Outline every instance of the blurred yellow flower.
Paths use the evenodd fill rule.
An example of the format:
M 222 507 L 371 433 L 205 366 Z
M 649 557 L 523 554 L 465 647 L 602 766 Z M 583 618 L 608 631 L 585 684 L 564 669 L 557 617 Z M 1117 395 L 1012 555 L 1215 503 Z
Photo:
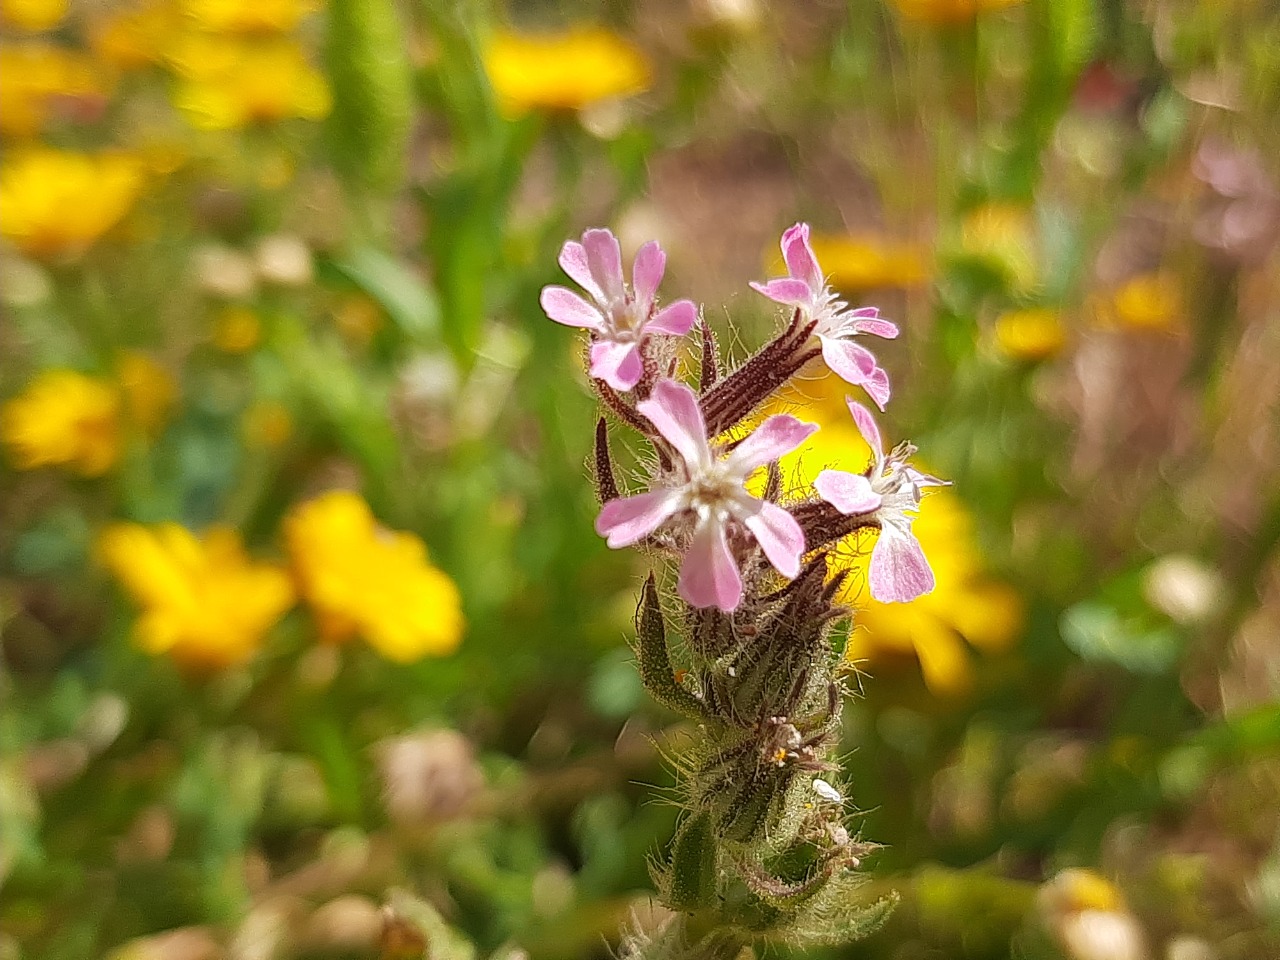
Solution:
M 963 23 L 974 19 L 979 13 L 1005 8 L 1022 2 L 1022 0 L 893 0 L 895 6 L 905 19 L 934 24 L 950 24 Z
M 835 235 L 813 234 L 810 246 L 834 287 L 845 291 L 888 287 L 892 288 L 916 286 L 924 282 L 929 274 L 926 253 L 919 245 L 889 240 L 873 235 Z
M 169 0 L 154 0 L 143 5 L 115 9 L 95 21 L 89 31 L 90 47 L 101 61 L 122 70 L 134 70 L 162 62 L 168 49 L 175 40 L 181 27 L 181 14 Z
M 134 424 L 147 434 L 156 434 L 167 418 L 177 396 L 177 385 L 174 377 L 148 354 L 133 349 L 121 353 L 117 361 L 117 372 L 126 410 Z
M 76 52 L 42 42 L 0 46 L 0 132 L 7 136 L 23 138 L 35 136 L 47 121 L 51 105 L 59 102 L 78 101 L 106 101 L 107 85 L 90 60 Z
M 175 48 L 169 60 L 182 79 L 174 93 L 174 103 L 194 128 L 205 130 L 226 130 L 258 123 L 270 123 L 292 118 L 318 120 L 327 115 L 333 102 L 325 77 L 310 64 L 298 43 L 283 39 L 258 42 L 247 42 L 210 35 L 189 35 Z
M 1021 599 L 1010 587 L 985 578 L 971 519 L 960 498 L 948 489 L 933 489 L 925 498 L 912 528 L 936 577 L 935 589 L 908 603 L 878 603 L 864 590 L 866 570 L 876 533 L 855 535 L 838 545 L 831 558 L 831 572 L 849 571 L 840 599 L 858 610 L 845 654 L 852 661 L 878 661 L 897 654 L 918 658 L 927 687 L 938 696 L 960 695 L 972 685 L 974 671 L 964 641 L 984 651 L 999 652 L 1017 641 L 1024 620 Z M 799 448 L 781 460 L 784 482 L 806 488 L 823 468 L 862 471 L 872 454 L 858 433 L 843 400 L 850 387 L 832 375 L 793 386 L 776 403 L 778 410 L 786 410 L 822 427 Z
M 181 0 L 181 10 L 203 30 L 227 33 L 283 33 L 293 30 L 303 18 L 321 7 L 319 0 Z
M 961 223 L 961 248 L 965 254 L 980 259 L 1003 276 L 1013 290 L 1026 290 L 1035 286 L 1038 278 L 1037 243 L 1030 211 L 1026 207 L 1011 203 L 989 203 L 967 213 Z
M 69 4 L 68 0 L 0 0 L 0 21 L 7 25 L 23 30 L 34 32 L 48 30 L 57 25 L 65 17 Z
M 263 401 L 253 404 L 245 413 L 243 419 L 243 430 L 246 442 L 252 446 L 267 449 L 274 449 L 284 444 L 293 433 L 293 420 L 286 406 L 276 401 Z
M 32 257 L 54 259 L 80 254 L 122 219 L 134 203 L 142 187 L 141 165 L 133 158 L 118 154 L 88 154 L 38 147 L 12 154 L 0 167 L 0 234 Z
M 1094 298 L 1094 318 L 1097 325 L 1106 328 L 1159 332 L 1173 332 L 1182 329 L 1186 316 L 1185 307 L 1179 283 L 1172 273 L 1162 271 L 1139 275 L 1129 280 L 1109 295 L 1100 295 Z
M 288 573 L 278 565 L 250 560 L 236 531 L 215 526 L 200 539 L 178 524 L 167 523 L 149 527 L 126 522 L 109 526 L 99 537 L 99 550 L 105 564 L 143 611 L 132 630 L 138 647 L 151 654 L 169 654 L 181 665 L 196 668 L 220 668 L 243 662 L 259 648 L 266 633 L 294 603 L 294 593 Z
M 219 350 L 229 354 L 243 354 L 252 350 L 261 342 L 261 324 L 256 313 L 248 307 L 237 305 L 230 305 L 221 310 L 214 321 L 211 337 L 212 344 Z
M 19 395 L 0 408 L 0 437 L 9 448 L 11 460 L 18 469 L 34 469 L 45 466 L 66 466 L 85 476 L 99 476 L 116 464 L 120 450 L 120 394 L 111 382 L 66 369 L 45 370 Z
M 368 344 L 383 326 L 384 318 L 382 309 L 374 300 L 363 294 L 353 294 L 344 298 L 337 307 L 334 315 L 335 323 L 340 333 L 347 341 L 362 346 Z
M 491 86 L 504 113 L 517 116 L 534 109 L 575 110 L 605 100 L 635 95 L 648 89 L 651 83 L 651 68 L 643 53 L 629 41 L 605 29 L 582 27 L 559 33 L 526 35 L 504 32 L 491 38 L 482 54 Z
M 364 500 L 353 492 L 338 490 L 294 507 L 284 521 L 284 535 L 302 594 L 312 606 L 324 640 L 338 642 L 360 633 L 383 657 L 406 664 L 428 655 L 446 655 L 458 647 L 464 628 L 459 592 L 451 579 L 429 563 L 423 542 L 413 534 L 380 528 Z
M 1051 308 L 1042 307 L 1007 311 L 997 317 L 994 328 L 995 343 L 1001 353 L 1012 359 L 1032 362 L 1045 360 L 1056 356 L 1065 348 L 1067 340 L 1066 330 L 1059 312 Z

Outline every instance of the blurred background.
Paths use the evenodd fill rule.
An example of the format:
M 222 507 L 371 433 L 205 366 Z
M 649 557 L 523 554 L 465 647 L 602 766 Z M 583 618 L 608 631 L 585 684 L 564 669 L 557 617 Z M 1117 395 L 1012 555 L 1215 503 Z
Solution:
M 604 548 L 587 467 L 595 415 L 578 341 L 537 307 L 563 240 L 607 224 L 630 252 L 654 237 L 669 251 L 666 297 L 693 297 L 736 360 L 764 342 L 779 318 L 745 283 L 779 273 L 778 234 L 797 219 L 812 223 L 819 262 L 854 305 L 876 304 L 905 334 L 878 351 L 896 386 L 885 434 L 915 440 L 928 467 L 956 484 L 927 498 L 917 525 L 939 587 L 910 605 L 876 606 L 853 579 L 845 754 L 864 836 L 884 845 L 863 868 L 903 901 L 888 925 L 863 944 L 803 956 L 879 960 L 1269 960 L 1280 952 L 1280 13 L 1269 0 L 660 0 L 630 3 L 317 0 L 0 0 L 0 958 L 158 960 L 421 957 L 426 936 L 433 958 L 602 958 L 630 912 L 652 915 L 646 860 L 671 834 L 669 755 L 682 731 L 639 687 L 628 646 L 644 558 Z M 843 407 L 844 387 L 812 374 L 791 399 L 825 429 L 788 474 L 866 463 Z M 870 543 L 849 542 L 840 553 L 856 573 Z

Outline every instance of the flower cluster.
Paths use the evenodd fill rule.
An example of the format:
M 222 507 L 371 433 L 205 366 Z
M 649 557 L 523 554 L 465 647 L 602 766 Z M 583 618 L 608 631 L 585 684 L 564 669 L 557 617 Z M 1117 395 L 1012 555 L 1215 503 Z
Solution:
M 762 296 L 791 309 L 785 327 L 744 363 L 724 374 L 715 338 L 690 300 L 659 304 L 666 257 L 655 242 L 639 248 L 628 285 L 618 242 L 609 230 L 593 229 L 563 246 L 559 264 L 588 297 L 561 286 L 545 286 L 540 301 L 550 320 L 588 331 L 588 372 L 605 411 L 646 438 L 654 450 L 642 491 L 619 490 L 606 417 L 596 423 L 595 470 L 601 508 L 594 527 L 612 548 L 639 546 L 679 560 L 680 641 L 668 641 L 668 618 L 651 575 L 640 600 L 635 651 L 642 682 L 657 701 L 697 722 L 698 742 L 679 762 L 684 813 L 667 857 L 654 864 L 655 883 L 675 918 L 653 938 L 639 932 L 624 943 L 623 957 L 679 957 L 693 929 L 752 930 L 799 944 L 854 939 L 877 926 L 892 903 L 858 904 L 856 870 L 871 846 L 855 838 L 844 821 L 844 793 L 833 781 L 842 687 L 840 660 L 830 641 L 830 626 L 849 612 L 841 605 L 850 571 L 837 562 L 833 549 L 859 531 L 877 531 L 866 574 L 872 597 L 883 603 L 909 602 L 935 588 L 934 574 L 912 529 L 925 490 L 944 483 L 910 464 L 916 447 L 904 442 L 886 451 L 870 409 L 848 397 L 847 407 L 872 459 L 860 474 L 828 468 L 785 490 L 780 462 L 808 443 L 820 426 L 776 409 L 781 391 L 812 362 L 820 361 L 844 383 L 861 388 L 881 410 L 891 395 L 890 379 L 862 338 L 895 338 L 899 330 L 873 307 L 852 308 L 834 292 L 813 251 L 807 224 L 786 229 L 780 244 L 788 275 L 752 285 Z M 697 390 L 680 378 L 680 342 L 697 326 L 701 359 Z M 746 936 L 717 944 L 729 957 L 752 940 Z M 686 925 L 701 910 L 713 916 Z M 810 865 L 798 876 L 794 863 Z
M 675 551 L 682 556 L 678 593 L 691 606 L 734 612 L 744 596 L 743 569 L 752 566 L 756 549 L 783 578 L 795 579 L 814 534 L 854 517 L 880 529 L 870 568 L 870 592 L 879 601 L 909 601 L 933 588 L 933 576 L 911 526 L 925 488 L 943 483 L 909 466 L 914 447 L 903 443 L 886 455 L 872 413 L 851 399 L 848 403 L 858 428 L 873 448 L 873 460 L 862 475 L 827 470 L 813 483 L 813 492 L 784 507 L 777 491 L 761 499 L 746 492 L 747 477 L 795 449 L 818 427 L 785 415 L 770 416 L 747 433 L 743 426 L 762 403 L 817 355 L 837 377 L 860 388 L 883 410 L 891 395 L 890 380 L 872 352 L 856 340 L 864 335 L 895 339 L 900 331 L 873 307 L 852 308 L 832 290 L 814 255 L 808 224 L 798 223 L 784 232 L 780 244 L 789 275 L 751 286 L 770 300 L 792 308 L 792 321 L 776 338 L 731 375 L 719 380 L 711 334 L 703 327 L 704 354 L 701 396 L 675 378 L 676 360 L 671 340 L 688 335 L 697 322 L 697 307 L 686 299 L 659 308 L 656 293 L 665 271 L 665 255 L 656 242 L 645 243 L 636 254 L 630 286 L 624 279 L 619 243 L 609 230 L 592 229 L 562 247 L 559 265 L 590 296 L 590 302 L 564 286 L 550 285 L 542 290 L 541 303 L 550 320 L 590 331 L 589 370 L 608 408 L 655 443 L 659 461 L 649 489 L 632 496 L 607 496 L 595 528 L 615 548 L 644 543 Z

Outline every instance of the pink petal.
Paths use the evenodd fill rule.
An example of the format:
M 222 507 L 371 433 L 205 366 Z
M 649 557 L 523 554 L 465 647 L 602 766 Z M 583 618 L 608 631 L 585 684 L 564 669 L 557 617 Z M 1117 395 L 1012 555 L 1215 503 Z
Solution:
M 851 384 L 863 386 L 882 411 L 889 398 L 890 391 L 887 373 L 877 366 L 874 355 L 856 343 L 846 340 L 820 336 L 823 358 L 830 370 Z
M 643 375 L 643 363 L 637 343 L 633 341 L 625 342 L 601 340 L 592 344 L 590 351 L 590 365 L 589 372 L 592 377 L 603 380 L 615 390 L 626 392 L 634 388 Z
M 562 286 L 549 285 L 543 288 L 540 297 L 540 303 L 549 318 L 556 322 L 569 326 L 586 328 L 598 331 L 603 330 L 603 318 L 599 309 L 588 303 L 572 291 Z
M 852 515 L 868 513 L 878 509 L 882 502 L 882 496 L 874 491 L 868 478 L 862 475 L 836 470 L 824 470 L 814 479 L 814 486 L 820 497 L 845 515 Z
M 585 248 L 579 243 L 575 241 L 568 241 L 563 245 L 559 258 L 559 264 L 566 274 L 591 295 L 597 302 L 605 299 L 602 292 L 592 276 L 588 263 Z
M 803 280 L 812 291 L 820 291 L 826 284 L 809 242 L 809 226 L 804 223 L 798 223 L 784 232 L 781 243 L 783 255 L 791 277 Z
M 694 607 L 716 607 L 725 612 L 731 612 L 738 606 L 742 595 L 742 580 L 735 561 L 729 549 L 724 524 L 712 519 L 700 523 L 695 532 L 683 561 L 677 587 L 679 595 Z
M 697 306 L 690 300 L 680 300 L 669 305 L 658 312 L 643 328 L 648 333 L 681 336 L 687 335 L 697 321 Z
M 798 575 L 801 559 L 805 551 L 805 540 L 802 528 L 790 513 L 776 504 L 760 500 L 758 512 L 745 518 L 744 523 L 754 536 L 768 560 L 782 575 L 790 579 Z
M 638 250 L 633 263 L 632 280 L 638 314 L 642 318 L 647 317 L 653 303 L 655 294 L 665 272 L 666 255 L 656 241 L 648 241 Z
M 874 456 L 878 459 L 883 456 L 883 442 L 875 420 L 868 409 L 846 396 L 846 402 L 861 436 L 871 449 Z
M 880 318 L 878 308 L 872 307 L 863 307 L 853 311 L 848 315 L 854 320 L 851 325 L 853 332 L 860 334 L 869 334 L 888 339 L 893 339 L 899 336 L 899 330 L 895 323 Z
M 824 360 L 830 369 L 849 382 L 860 385 L 877 367 L 876 358 L 870 351 L 851 340 L 819 334 Z
M 818 429 L 818 425 L 801 421 L 791 415 L 775 415 L 768 418 L 755 430 L 739 443 L 725 459 L 726 467 L 744 477 L 753 470 L 794 450 Z
M 686 385 L 670 379 L 662 379 L 655 385 L 649 399 L 637 403 L 637 409 L 680 454 L 691 469 L 708 467 L 712 461 L 706 434 L 706 426 L 693 391 Z
M 881 368 L 877 367 L 869 378 L 862 385 L 864 389 L 877 405 L 883 413 L 891 394 L 889 381 L 887 373 Z
M 595 522 L 596 532 L 607 539 L 608 546 L 615 549 L 633 544 L 652 533 L 675 512 L 679 499 L 678 491 L 663 489 L 624 498 L 612 500 L 604 504 Z
M 765 283 L 751 282 L 750 286 L 758 292 L 775 301 L 787 305 L 801 305 L 810 303 L 813 297 L 813 291 L 801 280 L 790 278 L 778 278 Z
M 625 295 L 620 246 L 612 232 L 606 229 L 590 229 L 583 234 L 583 245 L 591 275 L 607 301 L 622 300 Z
M 891 523 L 883 523 L 878 539 L 873 549 L 869 569 L 870 588 L 873 598 L 881 602 L 908 602 L 934 589 L 935 579 L 919 542 L 911 532 Z

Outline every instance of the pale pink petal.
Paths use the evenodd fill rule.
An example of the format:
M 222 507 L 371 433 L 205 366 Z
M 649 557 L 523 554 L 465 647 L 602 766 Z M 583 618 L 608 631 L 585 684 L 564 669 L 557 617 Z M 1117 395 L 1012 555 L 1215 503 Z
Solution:
M 576 294 L 562 286 L 549 285 L 543 288 L 540 298 L 541 305 L 549 318 L 564 325 L 587 328 L 599 331 L 603 330 L 603 318 L 599 309 L 588 303 Z
M 891 394 L 890 385 L 887 373 L 881 368 L 877 367 L 862 385 L 864 389 L 877 405 L 883 413 Z
M 674 513 L 679 501 L 679 491 L 663 489 L 609 501 L 604 504 L 595 522 L 596 533 L 607 538 L 608 546 L 615 549 L 633 544 L 652 533 Z
M 640 247 L 633 262 L 632 281 L 638 315 L 643 318 L 648 316 L 657 290 L 665 271 L 666 256 L 656 241 L 649 241 Z
M 605 301 L 621 300 L 625 295 L 620 246 L 612 232 L 606 229 L 590 229 L 583 234 L 583 246 L 585 250 L 587 263 L 592 277 L 604 295 Z
M 872 414 L 867 408 L 846 396 L 846 402 L 861 436 L 867 443 L 875 457 L 879 460 L 883 455 L 883 442 L 878 427 Z
M 862 475 L 838 470 L 824 470 L 814 479 L 814 487 L 821 498 L 845 515 L 852 515 L 870 513 L 880 507 L 883 497 L 874 491 L 868 478 Z
M 662 436 L 676 449 L 691 468 L 704 468 L 710 465 L 711 456 L 706 434 L 706 426 L 695 395 L 688 386 L 670 379 L 661 379 L 654 387 L 649 399 L 637 404 L 637 410 L 650 421 Z
M 637 342 L 622 342 L 601 340 L 591 344 L 589 373 L 593 377 L 604 381 L 615 390 L 626 392 L 634 388 L 643 375 L 643 363 Z
M 877 367 L 876 358 L 869 350 L 850 340 L 819 334 L 823 357 L 828 367 L 848 382 L 859 385 L 865 381 Z
M 791 415 L 775 415 L 768 418 L 755 430 L 740 442 L 725 459 L 725 467 L 743 477 L 753 470 L 794 450 L 818 429 L 818 425 L 801 421 Z
M 604 296 L 598 285 L 593 278 L 588 264 L 586 252 L 582 244 L 575 241 L 568 241 L 563 245 L 559 258 L 559 264 L 566 274 L 598 301 L 604 301 Z
M 713 518 L 699 523 L 683 560 L 677 586 L 679 595 L 694 607 L 716 607 L 725 612 L 731 612 L 738 606 L 742 595 L 742 580 L 735 561 L 729 549 L 724 525 Z
M 888 339 L 893 339 L 899 336 L 899 328 L 890 321 L 880 318 L 878 308 L 874 307 L 864 307 L 851 311 L 849 315 L 852 321 L 850 325 L 853 332 L 859 334 L 869 334 Z
M 768 560 L 782 575 L 790 579 L 798 575 L 801 559 L 805 551 L 805 537 L 799 524 L 789 512 L 776 504 L 760 500 L 758 512 L 746 517 L 743 522 L 754 536 Z
M 869 563 L 869 580 L 872 597 L 881 602 L 907 602 L 933 590 L 935 583 L 934 576 L 918 541 L 909 529 L 901 529 L 893 523 L 883 523 Z
M 680 336 L 687 335 L 697 321 L 697 306 L 690 300 L 679 300 L 660 310 L 643 328 L 646 333 Z
M 820 291 L 826 284 L 809 242 L 809 225 L 802 223 L 798 223 L 784 232 L 781 243 L 783 255 L 791 277 L 804 281 L 812 291 Z
M 774 301 L 782 304 L 796 306 L 810 303 L 814 294 L 802 280 L 791 278 L 779 278 L 763 283 L 753 282 L 749 284 L 753 289 Z

